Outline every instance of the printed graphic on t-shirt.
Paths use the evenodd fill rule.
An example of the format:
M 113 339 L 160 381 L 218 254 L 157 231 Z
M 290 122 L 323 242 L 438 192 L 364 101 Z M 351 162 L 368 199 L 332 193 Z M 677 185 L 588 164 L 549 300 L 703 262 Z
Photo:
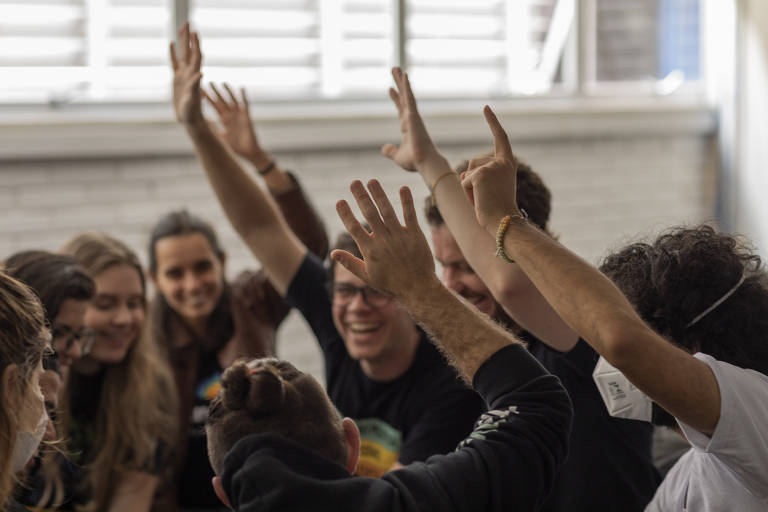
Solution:
M 191 422 L 193 426 L 202 425 L 207 420 L 208 412 L 208 404 L 218 393 L 221 388 L 221 372 L 217 372 L 200 381 L 197 387 L 196 394 L 196 402 L 192 412 Z
M 519 414 L 517 406 L 511 406 L 505 409 L 491 410 L 483 414 L 477 422 L 475 428 L 465 440 L 461 442 L 457 448 L 458 450 L 465 446 L 469 445 L 473 439 L 482 440 L 486 439 L 487 434 L 497 431 L 500 426 L 504 423 L 511 414 Z
M 196 395 L 198 400 L 203 401 L 212 401 L 221 389 L 221 379 L 222 373 L 217 372 L 199 382 Z
M 356 475 L 377 478 L 387 472 L 398 459 L 402 444 L 402 433 L 378 418 L 367 418 L 359 420 L 355 420 L 361 435 L 360 457 Z

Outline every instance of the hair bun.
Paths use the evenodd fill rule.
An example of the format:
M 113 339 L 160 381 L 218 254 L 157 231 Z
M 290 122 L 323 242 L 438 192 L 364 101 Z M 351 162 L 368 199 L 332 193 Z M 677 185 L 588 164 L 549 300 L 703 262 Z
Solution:
M 270 365 L 265 365 L 252 370 L 244 363 L 236 363 L 224 372 L 222 379 L 222 403 L 228 409 L 233 411 L 245 409 L 254 414 L 265 415 L 278 411 L 283 407 L 285 396 L 285 385 L 277 370 Z

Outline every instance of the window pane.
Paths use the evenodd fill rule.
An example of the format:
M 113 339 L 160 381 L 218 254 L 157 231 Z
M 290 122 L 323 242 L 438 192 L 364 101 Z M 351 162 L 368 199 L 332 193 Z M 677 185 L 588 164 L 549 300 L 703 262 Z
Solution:
M 480 0 L 469 2 L 454 0 L 409 0 L 407 10 L 407 61 L 411 77 L 420 94 L 429 96 L 498 95 L 545 92 L 556 78 L 559 60 L 572 22 L 574 2 L 570 0 Z M 557 7 L 559 22 L 555 23 Z
M 0 0 L 0 95 L 0 101 L 40 101 L 58 104 L 76 101 L 89 101 L 167 97 L 170 84 L 167 60 L 170 18 L 166 0 Z
M 239 86 L 244 86 L 261 98 L 323 98 L 358 95 L 369 96 L 385 92 L 394 55 L 392 0 L 289 1 L 267 0 L 245 2 L 236 0 L 193 0 L 191 14 L 193 24 L 200 32 L 205 53 L 206 80 L 227 81 Z
M 699 0 L 597 0 L 596 6 L 597 24 L 596 38 L 597 44 L 596 68 L 598 81 L 649 81 L 663 78 L 673 72 L 678 72 L 686 80 L 697 80 L 700 74 L 699 69 L 700 56 L 699 51 L 700 29 Z

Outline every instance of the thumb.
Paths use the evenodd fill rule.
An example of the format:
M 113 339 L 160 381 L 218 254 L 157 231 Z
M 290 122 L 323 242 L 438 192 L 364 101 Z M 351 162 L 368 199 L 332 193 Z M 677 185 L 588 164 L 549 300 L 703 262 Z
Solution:
M 472 177 L 475 172 L 469 171 L 464 171 L 461 175 L 461 184 L 464 191 L 468 199 L 474 208 L 475 205 L 474 194 L 474 190 L 472 181 Z
M 396 153 L 397 155 L 398 148 L 394 144 L 388 143 L 382 146 L 381 150 L 381 154 L 392 160 L 394 160 Z
M 346 251 L 336 249 L 331 252 L 330 256 L 332 260 L 339 263 L 348 270 L 364 281 L 368 282 L 368 275 L 364 261 L 354 256 L 350 253 Z

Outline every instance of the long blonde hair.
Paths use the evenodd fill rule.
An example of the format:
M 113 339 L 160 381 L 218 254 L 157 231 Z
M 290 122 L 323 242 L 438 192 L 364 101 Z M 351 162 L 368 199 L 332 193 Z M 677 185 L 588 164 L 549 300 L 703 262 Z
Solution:
M 16 442 L 18 427 L 18 418 L 10 412 L 11 404 L 6 403 L 6 371 L 10 365 L 16 365 L 18 369 L 17 377 L 22 391 L 30 384 L 30 377 L 40 361 L 50 339 L 50 335 L 46 327 L 43 309 L 35 294 L 24 284 L 0 271 L 0 510 L 4 510 L 11 498 L 15 476 L 12 470 L 12 453 Z
M 106 367 L 96 420 L 95 457 L 88 465 L 88 480 L 92 493 L 92 500 L 83 510 L 105 510 L 109 507 L 120 473 L 127 470 L 143 470 L 155 466 L 158 448 L 170 449 L 174 446 L 177 429 L 177 396 L 174 379 L 167 361 L 150 335 L 150 330 L 146 321 L 144 327 L 121 363 Z M 113 265 L 125 264 L 135 268 L 140 277 L 143 291 L 146 296 L 144 274 L 136 254 L 120 241 L 102 233 L 85 233 L 74 238 L 62 248 L 62 252 L 73 255 L 95 278 Z M 67 420 L 69 415 L 70 393 L 79 375 L 72 370 L 64 399 L 64 413 Z

